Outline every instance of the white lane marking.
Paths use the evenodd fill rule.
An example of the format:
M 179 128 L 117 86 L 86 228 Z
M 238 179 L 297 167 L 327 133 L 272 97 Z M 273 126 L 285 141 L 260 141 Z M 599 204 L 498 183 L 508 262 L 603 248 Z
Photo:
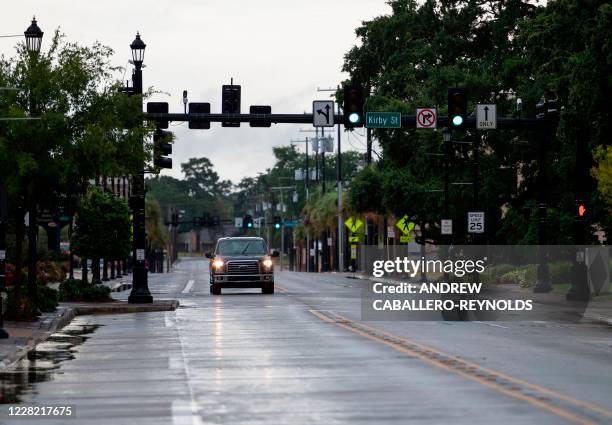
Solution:
M 174 318 L 174 314 L 176 314 L 172 311 L 169 311 L 164 314 L 164 324 L 165 324 L 167 328 L 171 328 L 175 326 L 176 325 L 176 321 Z
M 186 293 L 185 294 L 190 292 L 195 282 L 194 280 L 189 280 L 187 284 L 183 290 L 182 293 Z
M 489 326 L 502 328 L 504 329 L 508 329 L 509 327 L 504 326 L 492 323 L 490 323 L 479 321 L 474 321 L 474 323 L 477 323 Z

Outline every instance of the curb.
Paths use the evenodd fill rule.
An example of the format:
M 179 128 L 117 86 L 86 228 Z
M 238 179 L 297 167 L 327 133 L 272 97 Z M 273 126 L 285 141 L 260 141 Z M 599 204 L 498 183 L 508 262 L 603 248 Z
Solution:
M 149 304 L 130 304 L 124 301 L 117 301 L 109 303 L 94 304 L 76 303 L 62 303 L 62 304 L 75 311 L 75 315 L 119 314 L 126 313 L 151 312 L 160 311 L 172 311 L 177 309 L 179 305 L 179 300 L 159 300 Z
M 612 326 L 612 318 L 605 316 L 598 315 L 592 314 L 583 314 L 583 319 L 591 320 L 597 322 L 611 326 Z
M 132 285 L 131 283 L 127 283 L 117 282 L 112 284 L 114 285 L 110 286 L 103 282 L 103 283 L 111 289 L 111 292 L 121 292 L 126 290 L 130 290 L 132 289 Z
M 76 316 L 76 312 L 70 308 L 64 308 L 60 315 L 56 316 L 51 322 L 46 330 L 33 336 L 32 339 L 27 342 L 27 344 L 13 352 L 0 361 L 0 370 L 8 368 L 24 357 L 39 344 L 46 341 L 51 335 L 64 327 L 72 321 Z
M 16 350 L 10 353 L 0 361 L 0 371 L 7 369 L 23 358 L 39 344 L 45 342 L 50 336 L 69 324 L 76 316 L 83 315 L 135 313 L 140 312 L 172 311 L 177 309 L 179 305 L 179 300 L 159 300 L 149 304 L 130 304 L 120 301 L 98 305 L 92 304 L 62 303 L 58 309 L 61 310 L 59 315 L 55 316 L 46 329 L 33 335 L 31 339 L 23 346 Z

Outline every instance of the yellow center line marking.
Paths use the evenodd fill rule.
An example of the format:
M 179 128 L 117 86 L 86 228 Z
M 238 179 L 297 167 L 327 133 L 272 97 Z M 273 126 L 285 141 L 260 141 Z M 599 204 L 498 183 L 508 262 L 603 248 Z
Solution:
M 424 345 L 409 339 L 401 337 L 385 331 L 372 327 L 361 322 L 356 322 L 351 320 L 336 313 L 332 313 L 337 317 L 342 320 L 358 323 L 362 327 L 405 342 L 426 350 L 462 363 L 470 367 L 477 368 L 484 372 L 492 375 L 496 375 L 501 378 L 529 388 L 535 391 L 541 392 L 572 404 L 577 405 L 604 415 L 612 417 L 612 411 L 604 407 L 563 394 L 555 391 L 503 373 L 452 355 Z
M 592 420 L 576 414 L 542 399 L 536 395 L 525 394 L 516 386 L 521 386 L 589 410 L 593 412 L 597 412 L 612 417 L 612 412 L 607 409 L 557 392 L 507 375 L 410 340 L 347 318 L 336 313 L 330 312 L 335 318 L 328 316 L 317 310 L 309 310 L 313 315 L 326 322 L 331 323 L 372 340 L 384 344 L 404 353 L 415 356 L 433 366 L 451 372 L 508 396 L 521 400 L 575 423 L 585 425 L 595 424 Z M 498 377 L 513 385 L 505 384 L 497 381 Z
M 275 286 L 275 290 L 281 292 L 281 293 L 285 293 L 289 291 L 285 288 L 277 284 L 273 285 Z

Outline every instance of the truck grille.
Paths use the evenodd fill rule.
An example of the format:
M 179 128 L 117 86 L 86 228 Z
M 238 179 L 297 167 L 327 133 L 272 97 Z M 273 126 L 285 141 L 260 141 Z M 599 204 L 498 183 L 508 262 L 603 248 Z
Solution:
M 259 261 L 230 261 L 227 265 L 227 274 L 232 275 L 241 275 L 258 274 L 260 273 L 259 266 Z

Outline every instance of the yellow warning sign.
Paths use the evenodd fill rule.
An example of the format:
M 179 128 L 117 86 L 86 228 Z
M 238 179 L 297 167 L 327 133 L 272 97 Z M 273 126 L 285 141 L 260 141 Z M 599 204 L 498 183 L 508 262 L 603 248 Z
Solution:
M 359 241 L 359 237 L 355 235 L 351 236 L 349 236 L 349 242 L 352 243 L 358 243 Z
M 364 223 L 363 222 L 362 220 L 358 218 L 354 219 L 353 217 L 349 217 L 345 222 L 346 227 L 354 233 L 357 232 L 358 229 L 362 227 Z
M 351 245 L 351 260 L 356 260 L 357 258 L 357 245 L 353 245 L 355 244 Z
M 400 236 L 400 242 L 403 243 L 410 243 L 412 241 L 413 237 L 409 235 L 404 235 Z
M 411 222 L 409 217 L 406 215 L 401 218 L 401 219 L 397 221 L 396 226 L 404 235 L 408 236 L 413 229 L 414 229 L 415 225 L 415 223 Z

